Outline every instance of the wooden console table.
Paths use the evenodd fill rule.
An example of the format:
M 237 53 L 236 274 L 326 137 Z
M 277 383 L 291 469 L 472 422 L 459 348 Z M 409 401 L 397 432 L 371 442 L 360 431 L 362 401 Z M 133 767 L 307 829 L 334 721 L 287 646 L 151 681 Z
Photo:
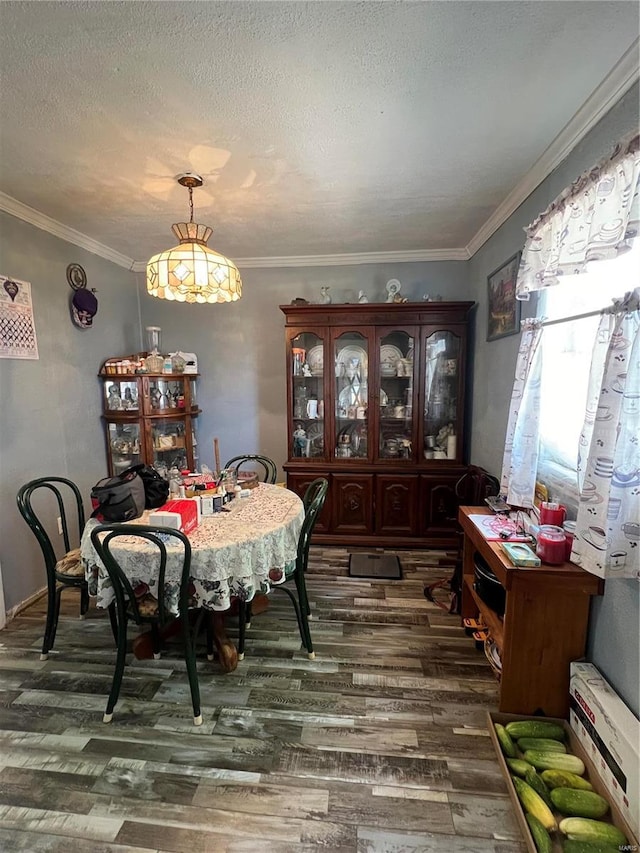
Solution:
M 464 535 L 463 556 L 462 617 L 482 617 L 500 651 L 502 662 L 499 709 L 503 713 L 528 714 L 542 713 L 548 716 L 567 718 L 569 705 L 569 663 L 584 656 L 591 596 L 603 594 L 604 581 L 569 562 L 556 566 L 543 565 L 537 568 L 513 567 L 497 542 L 488 542 L 468 517 L 473 514 L 491 514 L 487 507 L 459 507 L 459 519 Z M 504 617 L 500 617 L 483 602 L 474 589 L 474 555 L 477 551 L 482 556 L 505 589 L 506 605 Z

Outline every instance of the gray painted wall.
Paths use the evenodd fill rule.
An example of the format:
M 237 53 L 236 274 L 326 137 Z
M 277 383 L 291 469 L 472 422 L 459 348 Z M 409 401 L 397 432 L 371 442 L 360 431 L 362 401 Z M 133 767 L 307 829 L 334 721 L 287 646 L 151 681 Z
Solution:
M 106 469 L 97 370 L 106 356 L 133 351 L 144 345 L 137 326 L 158 325 L 163 328 L 163 348 L 197 352 L 202 378 L 199 387 L 201 461 L 213 466 L 213 436 L 219 437 L 222 462 L 239 452 L 264 451 L 281 465 L 286 456 L 285 386 L 283 316 L 278 307 L 299 296 L 319 302 L 321 285 L 330 285 L 333 302 L 356 302 L 359 289 L 364 289 L 372 302 L 385 299 L 384 283 L 398 277 L 409 300 L 420 300 L 425 292 L 451 299 L 478 301 L 473 369 L 473 420 L 471 461 L 499 475 L 518 336 L 486 343 L 486 276 L 524 245 L 523 228 L 573 179 L 607 152 L 613 143 L 638 124 L 638 89 L 637 85 L 590 133 L 469 262 L 453 262 L 243 271 L 244 295 L 238 305 L 194 306 L 169 304 L 147 296 L 143 276 L 138 276 L 138 293 L 128 272 L 6 215 L 0 221 L 0 272 L 32 282 L 41 361 L 0 360 L 0 481 L 3 485 L 0 500 L 0 552 L 8 609 L 42 586 L 40 556 L 14 506 L 19 484 L 46 471 L 65 474 L 78 483 L 85 494 Z M 633 581 L 607 581 L 605 596 L 594 602 L 588 653 L 636 713 L 640 713 L 638 642 L 640 585 Z M 74 260 L 86 267 L 90 285 L 97 288 L 101 307 L 93 330 L 82 332 L 69 320 L 66 265 Z M 535 301 L 524 305 L 523 316 L 535 314 Z
M 36 541 L 18 512 L 15 498 L 19 487 L 30 479 L 48 474 L 65 476 L 76 482 L 87 499 L 94 482 L 106 475 L 105 445 L 102 426 L 100 389 L 96 375 L 103 360 L 110 355 L 139 349 L 138 299 L 133 275 L 125 270 L 8 215 L 0 214 L 0 274 L 31 282 L 39 360 L 0 359 L 0 557 L 7 610 L 18 604 L 46 584 L 41 553 Z M 66 279 L 66 266 L 74 261 L 86 269 L 89 287 L 96 288 L 99 305 L 93 328 L 83 331 L 72 324 L 69 309 L 70 288 Z
M 496 475 L 500 475 L 508 409 L 519 339 L 518 335 L 486 343 L 487 309 L 487 276 L 524 245 L 524 229 L 566 187 L 583 172 L 608 153 L 615 142 L 639 125 L 639 89 L 637 84 L 589 133 L 543 183 L 536 189 L 469 262 L 469 287 L 478 302 L 476 326 L 477 330 L 474 360 L 471 461 L 484 467 Z M 638 641 L 640 630 L 640 585 L 636 580 L 607 580 L 604 596 L 593 600 L 587 656 L 598 666 L 636 714 L 640 714 L 640 649 Z M 523 317 L 536 315 L 536 297 L 523 305 Z
M 469 298 L 466 270 L 467 262 L 431 262 L 422 264 L 372 265 L 318 268 L 254 269 L 243 271 L 243 297 L 237 304 L 202 306 L 170 303 L 147 296 L 144 276 L 139 276 L 142 326 L 159 325 L 162 329 L 162 347 L 171 351 L 178 349 L 197 353 L 199 371 L 202 375 L 198 389 L 201 414 L 198 426 L 201 461 L 213 468 L 213 437 L 219 438 L 221 463 L 242 452 L 263 452 L 275 460 L 280 468 L 287 457 L 284 316 L 278 306 L 300 297 L 319 303 L 322 286 L 329 285 L 333 302 L 356 302 L 359 289 L 365 290 L 372 302 L 386 299 L 385 283 L 394 276 L 402 282 L 402 294 L 413 300 L 421 300 L 424 293 L 439 294 L 445 299 L 464 300 Z

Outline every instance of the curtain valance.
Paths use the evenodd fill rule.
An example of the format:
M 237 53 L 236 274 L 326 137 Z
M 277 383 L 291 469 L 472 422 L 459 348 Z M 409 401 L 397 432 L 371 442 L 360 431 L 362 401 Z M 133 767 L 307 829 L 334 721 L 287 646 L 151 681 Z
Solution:
M 527 237 L 517 278 L 516 297 L 521 300 L 529 299 L 529 293 L 559 283 L 561 276 L 583 273 L 588 262 L 613 258 L 629 249 L 638 232 L 640 221 L 640 134 L 636 133 L 619 143 L 608 157 L 586 172 L 567 189 L 526 229 Z

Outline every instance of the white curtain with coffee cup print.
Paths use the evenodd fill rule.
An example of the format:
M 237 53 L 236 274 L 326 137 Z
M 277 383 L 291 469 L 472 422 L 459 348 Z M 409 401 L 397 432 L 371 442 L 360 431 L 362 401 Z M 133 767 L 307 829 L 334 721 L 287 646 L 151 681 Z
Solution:
M 542 334 L 542 320 L 533 318 L 522 321 L 522 335 L 517 359 L 514 383 L 509 411 L 502 469 L 500 494 L 506 495 L 507 502 L 513 506 L 533 507 L 539 445 L 539 428 L 541 369 L 542 364 L 540 342 Z
M 520 262 L 516 286 L 516 299 L 528 301 L 530 292 L 561 283 L 564 276 L 585 273 L 590 262 L 614 258 L 630 249 L 640 227 L 640 136 L 637 132 L 618 143 L 608 156 L 583 174 L 547 207 L 526 230 L 527 238 Z
M 586 570 L 602 578 L 640 578 L 640 289 L 636 289 L 601 318 L 591 372 L 591 382 L 596 384 L 599 371 L 601 379 L 597 396 L 590 387 L 581 440 L 581 467 L 580 500 L 571 560 Z M 598 366 L 602 349 L 606 350 L 602 368 Z M 588 451 L 583 443 L 588 440 Z

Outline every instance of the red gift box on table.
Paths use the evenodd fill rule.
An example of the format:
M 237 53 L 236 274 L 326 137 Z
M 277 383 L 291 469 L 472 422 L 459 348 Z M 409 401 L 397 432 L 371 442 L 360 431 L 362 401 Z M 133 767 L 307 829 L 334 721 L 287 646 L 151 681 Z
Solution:
M 175 499 L 168 502 L 158 508 L 158 511 L 178 513 L 182 518 L 181 530 L 186 536 L 198 527 L 198 509 L 196 501 L 192 499 Z

